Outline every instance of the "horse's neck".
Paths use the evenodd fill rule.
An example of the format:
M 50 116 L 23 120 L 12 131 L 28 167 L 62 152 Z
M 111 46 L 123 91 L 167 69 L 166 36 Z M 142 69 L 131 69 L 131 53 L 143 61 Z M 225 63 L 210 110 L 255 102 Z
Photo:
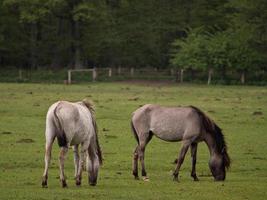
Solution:
M 216 143 L 214 137 L 211 136 L 211 134 L 207 133 L 205 137 L 205 141 L 208 147 L 210 154 L 210 156 L 212 156 L 219 153 L 217 151 L 216 148 Z

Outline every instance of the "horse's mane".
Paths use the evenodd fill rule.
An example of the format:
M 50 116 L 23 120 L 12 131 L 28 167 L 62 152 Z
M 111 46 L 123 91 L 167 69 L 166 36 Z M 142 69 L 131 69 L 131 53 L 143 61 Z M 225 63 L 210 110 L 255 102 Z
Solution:
M 92 119 L 92 121 L 94 128 L 96 136 L 97 153 L 98 155 L 100 164 L 102 164 L 103 160 L 101 148 L 99 144 L 98 135 L 98 128 L 96 123 L 95 112 L 95 108 L 93 102 L 87 99 L 84 99 L 82 102 L 88 109 L 90 111 Z
M 211 134 L 215 141 L 216 145 L 217 152 L 219 152 L 223 157 L 224 166 L 228 169 L 230 167 L 231 161 L 227 151 L 227 145 L 221 128 L 212 120 L 202 111 L 198 108 L 193 106 L 189 106 L 192 108 L 197 112 L 202 119 L 203 127 L 206 131 L 207 132 Z

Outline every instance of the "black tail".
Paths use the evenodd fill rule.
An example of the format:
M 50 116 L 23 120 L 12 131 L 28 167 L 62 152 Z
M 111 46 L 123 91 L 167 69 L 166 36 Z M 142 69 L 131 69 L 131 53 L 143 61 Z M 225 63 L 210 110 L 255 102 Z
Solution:
M 96 137 L 97 153 L 99 160 L 100 165 L 102 165 L 103 161 L 102 151 L 99 143 L 98 136 L 98 129 L 95 116 L 95 111 L 93 102 L 87 99 L 84 99 L 82 102 L 88 109 L 90 111 L 91 115 L 92 123 L 94 127 Z
M 98 129 L 94 114 L 95 113 L 91 113 L 92 121 L 94 128 L 96 137 L 97 153 L 99 160 L 100 165 L 104 164 L 103 163 L 102 151 L 99 143 L 98 134 Z
M 95 128 L 96 138 L 97 152 L 99 160 L 100 165 L 104 164 L 103 163 L 102 151 L 99 143 L 98 136 L 98 129 L 96 124 L 96 122 L 94 126 Z
M 133 124 L 133 122 L 131 119 L 131 125 L 132 131 L 136 139 L 138 144 L 139 144 L 139 139 L 135 128 Z
M 62 127 L 60 120 L 57 114 L 57 111 L 60 103 L 59 103 L 54 110 L 54 118 L 55 116 L 54 124 L 56 128 L 56 135 L 58 143 L 59 146 L 62 147 L 66 147 L 67 145 L 67 140 L 66 135 L 63 128 Z
M 205 131 L 210 134 L 214 138 L 216 145 L 217 152 L 218 152 L 223 155 L 223 160 L 224 164 L 227 169 L 230 167 L 231 161 L 227 151 L 227 144 L 226 144 L 224 136 L 220 127 L 213 121 L 203 112 L 199 109 L 193 106 L 191 106 L 198 114 L 201 118 L 202 120 L 202 124 Z

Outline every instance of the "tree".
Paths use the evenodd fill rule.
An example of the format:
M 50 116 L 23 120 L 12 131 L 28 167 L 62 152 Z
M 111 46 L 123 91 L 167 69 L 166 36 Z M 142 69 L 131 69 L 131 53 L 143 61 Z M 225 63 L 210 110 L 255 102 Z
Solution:
M 10 13 L 14 13 L 20 25 L 19 26 L 20 30 L 24 36 L 24 38 L 27 42 L 29 45 L 23 47 L 27 48 L 27 52 L 29 56 L 24 56 L 29 58 L 28 62 L 30 65 L 31 69 L 35 69 L 37 66 L 38 54 L 37 56 L 38 48 L 38 43 L 41 37 L 41 21 L 46 18 L 46 17 L 49 12 L 49 11 L 46 6 L 46 1 L 42 0 L 37 0 L 33 1 L 29 0 L 5 0 L 4 2 L 3 0 L 3 5 L 7 7 L 10 11 Z M 23 43 L 22 41 L 19 42 Z

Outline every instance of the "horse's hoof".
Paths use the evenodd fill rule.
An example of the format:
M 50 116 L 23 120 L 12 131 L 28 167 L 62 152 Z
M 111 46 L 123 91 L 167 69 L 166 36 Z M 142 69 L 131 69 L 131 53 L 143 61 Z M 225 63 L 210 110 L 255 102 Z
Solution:
M 97 183 L 95 182 L 93 183 L 89 183 L 91 187 L 92 186 L 96 186 Z
M 48 188 L 47 184 L 42 183 L 42 188 Z
M 76 186 L 81 186 L 81 181 L 76 181 Z
M 148 182 L 150 181 L 149 177 L 145 176 L 144 178 L 143 176 L 143 181 Z
M 65 180 L 62 180 L 62 188 L 67 188 L 67 184 Z
M 179 182 L 178 175 L 173 175 L 173 181 L 178 182 Z
M 140 180 L 141 179 L 137 176 L 134 176 L 135 181 L 136 180 Z
M 190 176 L 195 180 L 193 181 L 199 181 L 198 176 L 197 178 L 196 174 L 194 174 Z

